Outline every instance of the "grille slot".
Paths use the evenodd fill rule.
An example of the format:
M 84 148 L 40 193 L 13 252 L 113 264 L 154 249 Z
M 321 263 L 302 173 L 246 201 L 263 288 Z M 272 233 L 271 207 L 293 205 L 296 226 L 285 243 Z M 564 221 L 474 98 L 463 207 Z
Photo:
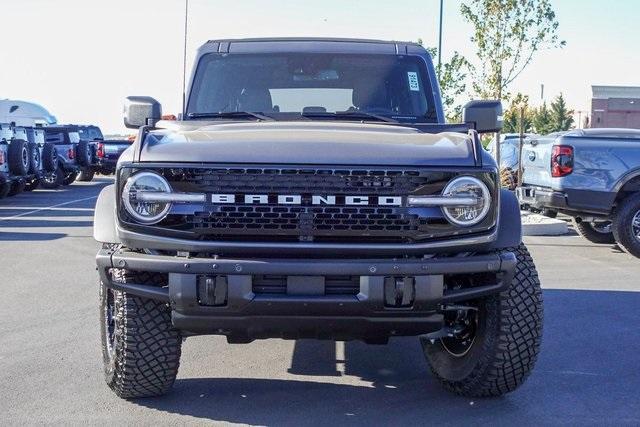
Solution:
M 360 290 L 360 276 L 325 276 L 325 295 L 357 295 Z M 257 275 L 253 277 L 253 291 L 255 294 L 270 295 L 286 295 L 287 291 L 287 276 L 275 275 Z

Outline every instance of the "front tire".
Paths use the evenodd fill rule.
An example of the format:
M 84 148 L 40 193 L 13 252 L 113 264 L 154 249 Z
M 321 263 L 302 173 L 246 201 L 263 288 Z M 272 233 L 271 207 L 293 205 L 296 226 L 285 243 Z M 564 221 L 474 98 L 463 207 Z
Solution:
M 595 223 L 583 222 L 585 221 L 577 222 L 574 218 L 573 225 L 579 235 L 593 243 L 600 244 L 614 244 L 616 241 L 612 231 L 612 226 L 610 222 Z
M 461 332 L 459 337 L 433 340 L 421 338 L 424 353 L 433 374 L 446 389 L 460 395 L 471 397 L 484 397 L 499 396 L 514 390 L 525 381 L 537 360 L 542 336 L 543 312 L 542 294 L 536 268 L 526 247 L 522 243 L 519 247 L 507 249 L 516 255 L 517 260 L 516 273 L 509 288 L 499 294 L 467 303 L 476 308 L 468 322 L 468 329 Z
M 615 240 L 624 251 L 636 257 L 640 258 L 640 193 L 628 197 L 621 202 L 614 217 L 612 228 Z
M 77 176 L 77 180 L 83 182 L 90 182 L 94 178 L 95 172 L 93 168 L 91 167 L 82 167 L 79 172 Z
M 182 340 L 180 331 L 174 328 L 171 322 L 171 310 L 165 303 L 128 294 L 124 292 L 107 289 L 104 284 L 100 282 L 100 307 L 101 337 L 105 378 L 109 387 L 121 398 L 137 398 L 163 395 L 171 389 L 178 372 Z M 122 269 L 112 269 L 113 280 L 120 283 L 131 283 L 150 284 L 161 286 L 165 280 L 162 276 L 142 273 L 134 274 Z

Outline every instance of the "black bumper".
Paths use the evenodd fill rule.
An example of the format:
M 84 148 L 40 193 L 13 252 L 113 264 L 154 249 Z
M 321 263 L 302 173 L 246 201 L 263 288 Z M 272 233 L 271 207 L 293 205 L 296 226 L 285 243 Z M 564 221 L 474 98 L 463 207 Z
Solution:
M 193 334 L 225 334 L 231 342 L 246 342 L 258 338 L 301 338 L 362 339 L 369 341 L 404 335 L 418 335 L 440 330 L 443 325 L 442 305 L 468 300 L 500 292 L 508 287 L 514 275 L 516 262 L 515 254 L 509 253 L 413 260 L 401 260 L 252 259 L 248 260 L 228 259 L 192 258 L 143 254 L 126 250 L 114 252 L 103 249 L 96 255 L 100 278 L 107 287 L 140 296 L 167 302 L 172 309 L 173 324 L 178 328 Z M 264 275 L 327 277 L 333 275 L 357 276 L 359 280 L 359 293 L 346 295 L 309 295 L 285 293 L 276 295 L 261 293 L 254 287 L 254 278 Z M 385 278 L 410 277 L 414 280 L 413 300 L 410 306 L 390 307 L 385 302 Z M 206 306 L 201 304 L 198 292 L 198 282 L 203 277 L 224 277 L 228 285 L 224 306 Z M 109 272 L 109 268 L 125 268 L 133 271 L 167 273 L 167 286 L 159 287 L 136 283 L 114 283 Z M 445 284 L 451 276 L 473 274 L 488 278 L 486 282 L 459 289 L 447 289 Z

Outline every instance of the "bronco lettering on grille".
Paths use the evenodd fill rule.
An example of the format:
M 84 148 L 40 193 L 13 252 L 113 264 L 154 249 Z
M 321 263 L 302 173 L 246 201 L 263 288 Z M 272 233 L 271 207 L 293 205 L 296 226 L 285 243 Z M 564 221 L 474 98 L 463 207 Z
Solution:
M 402 206 L 402 197 L 398 196 L 374 196 L 348 195 L 344 196 L 328 195 L 311 195 L 305 196 L 298 194 L 293 195 L 263 194 L 246 194 L 242 195 L 228 194 L 211 194 L 209 198 L 210 202 L 214 204 L 268 204 L 291 205 L 336 205 L 359 206 Z

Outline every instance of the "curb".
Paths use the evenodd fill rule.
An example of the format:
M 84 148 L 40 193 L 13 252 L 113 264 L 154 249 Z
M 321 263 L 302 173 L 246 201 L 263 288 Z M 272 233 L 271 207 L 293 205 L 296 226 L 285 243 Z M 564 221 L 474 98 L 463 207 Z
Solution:
M 555 236 L 567 234 L 569 231 L 567 222 L 561 220 L 549 218 L 542 215 L 529 213 L 527 212 L 522 214 L 522 231 L 524 236 Z

